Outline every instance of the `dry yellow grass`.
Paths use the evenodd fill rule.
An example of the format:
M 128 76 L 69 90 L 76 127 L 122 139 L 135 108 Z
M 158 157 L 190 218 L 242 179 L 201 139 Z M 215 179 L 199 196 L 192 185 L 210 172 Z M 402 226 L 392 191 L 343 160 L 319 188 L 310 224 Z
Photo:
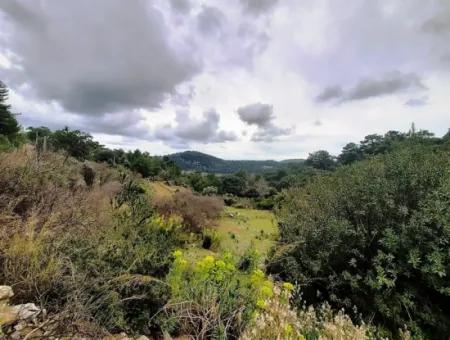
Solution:
M 147 186 L 151 194 L 156 198 L 167 198 L 171 196 L 176 192 L 181 191 L 188 191 L 190 190 L 186 188 L 181 186 L 171 186 L 161 181 L 147 181 Z

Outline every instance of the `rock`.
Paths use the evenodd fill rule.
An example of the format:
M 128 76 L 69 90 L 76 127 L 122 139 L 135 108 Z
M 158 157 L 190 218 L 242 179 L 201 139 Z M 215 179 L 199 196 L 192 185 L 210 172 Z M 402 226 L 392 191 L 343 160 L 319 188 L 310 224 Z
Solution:
M 7 306 L 2 306 L 4 307 L 0 307 L 0 326 L 7 325 L 13 323 L 18 320 L 18 316 L 16 312 L 12 310 L 11 309 L 11 308 Z
M 15 330 L 17 331 L 21 331 L 27 327 L 27 323 L 25 321 L 21 321 L 17 323 L 14 327 Z
M 18 320 L 18 316 L 17 313 L 8 306 L 9 298 L 10 298 L 14 295 L 13 292 L 12 288 L 9 286 L 0 286 L 0 326 L 12 323 Z
M 0 286 L 0 301 L 8 300 L 10 298 L 14 295 L 13 292 L 12 288 L 9 286 Z
M 18 319 L 23 320 L 31 320 L 35 318 L 41 311 L 42 310 L 33 303 L 25 303 L 27 304 L 23 304 L 12 306 L 10 308 L 13 312 L 17 313 Z

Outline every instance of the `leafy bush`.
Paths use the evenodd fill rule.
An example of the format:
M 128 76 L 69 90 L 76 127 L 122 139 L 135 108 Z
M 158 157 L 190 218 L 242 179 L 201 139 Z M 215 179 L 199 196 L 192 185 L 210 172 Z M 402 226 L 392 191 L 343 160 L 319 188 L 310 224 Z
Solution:
M 54 131 L 49 137 L 49 141 L 51 145 L 54 150 L 62 151 L 66 153 L 66 157 L 70 156 L 80 160 L 90 159 L 97 148 L 98 149 L 100 147 L 99 143 L 94 141 L 91 135 L 78 130 L 70 130 L 67 126 L 63 129 Z
M 221 197 L 223 197 L 225 205 L 228 206 L 233 206 L 237 201 L 237 197 L 231 194 L 225 194 Z
M 239 262 L 239 266 L 238 266 L 241 271 L 250 272 L 252 272 L 257 269 L 260 265 L 261 260 L 261 256 L 257 250 L 252 247 L 249 247 L 245 252 L 241 258 Z
M 187 334 L 197 339 L 219 339 L 236 338 L 251 319 L 258 308 L 258 304 L 262 307 L 266 298 L 272 296 L 273 283 L 264 274 L 261 270 L 256 270 L 250 275 L 244 275 L 238 271 L 230 254 L 225 254 L 218 258 L 207 256 L 192 265 L 185 259 L 181 251 L 176 251 L 174 255 L 175 259 L 167 281 L 171 288 L 172 296 L 170 302 L 166 305 L 165 310 L 169 318 L 166 328 L 173 333 Z
M 217 187 L 211 186 L 207 186 L 202 190 L 202 194 L 208 196 L 217 195 L 218 191 Z
M 203 238 L 202 243 L 202 248 L 214 251 L 218 250 L 218 249 L 220 245 L 220 237 L 218 233 L 213 229 L 204 229 L 202 233 Z
M 409 145 L 389 154 L 339 168 L 333 174 L 317 177 L 303 188 L 290 189 L 284 194 L 283 204 L 278 211 L 281 241 L 269 267 L 271 271 L 292 282 L 299 282 L 307 302 L 316 304 L 328 299 L 335 308 L 351 308 L 355 304 L 367 319 L 374 317 L 375 322 L 394 332 L 405 325 L 418 335 L 422 331 L 435 338 L 443 338 L 450 333 L 450 288 L 449 284 L 450 266 L 449 248 L 450 240 L 450 216 L 448 212 L 450 201 L 449 170 L 448 156 L 443 153 L 430 152 L 428 148 L 415 145 Z
M 216 197 L 210 197 L 194 195 L 192 192 L 186 191 L 180 191 L 175 193 L 172 197 L 162 198 L 154 203 L 156 208 L 159 213 L 166 217 L 175 216 L 181 217 L 183 224 L 187 230 L 194 232 L 200 232 L 203 228 L 207 227 L 209 223 L 213 223 L 219 216 L 223 209 L 223 201 Z
M 271 210 L 274 208 L 275 204 L 275 200 L 273 197 L 270 197 L 262 199 L 258 201 L 257 201 L 256 205 L 258 209 L 267 210 Z

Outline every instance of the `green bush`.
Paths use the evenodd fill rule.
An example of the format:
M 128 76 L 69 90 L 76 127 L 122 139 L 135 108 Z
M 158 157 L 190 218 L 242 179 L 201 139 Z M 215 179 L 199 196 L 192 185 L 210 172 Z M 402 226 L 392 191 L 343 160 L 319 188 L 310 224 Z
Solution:
M 202 248 L 214 251 L 217 251 L 220 245 L 220 240 L 221 240 L 220 236 L 215 229 L 204 229 L 202 232 Z
M 450 252 L 450 217 L 448 208 L 450 204 L 449 167 L 448 155 L 431 151 L 425 147 L 408 145 L 389 154 L 339 168 L 332 174 L 320 176 L 302 188 L 292 188 L 285 193 L 278 214 L 281 240 L 268 268 L 290 282 L 297 282 L 304 287 L 302 291 L 307 303 L 318 303 L 327 300 L 335 307 L 351 309 L 355 304 L 367 319 L 373 318 L 375 322 L 394 332 L 405 325 L 417 334 L 424 332 L 435 338 L 443 338 L 450 333 Z
M 230 254 L 224 254 L 218 258 L 207 256 L 194 264 L 190 264 L 184 257 L 181 251 L 176 251 L 174 255 L 175 259 L 167 281 L 171 288 L 172 296 L 165 308 L 168 318 L 166 329 L 172 333 L 187 334 L 196 339 L 220 339 L 237 338 L 244 328 L 255 315 L 256 311 L 264 307 L 265 300 L 273 296 L 273 282 L 267 278 L 261 270 L 256 270 L 249 274 L 244 274 L 237 269 Z

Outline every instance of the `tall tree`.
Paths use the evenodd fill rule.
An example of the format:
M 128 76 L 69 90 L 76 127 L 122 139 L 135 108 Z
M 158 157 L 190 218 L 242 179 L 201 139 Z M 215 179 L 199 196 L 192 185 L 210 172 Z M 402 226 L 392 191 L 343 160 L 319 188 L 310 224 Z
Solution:
M 310 154 L 305 162 L 305 164 L 306 164 L 313 167 L 314 168 L 322 170 L 333 170 L 336 164 L 335 159 L 328 151 L 322 150 L 320 150 Z
M 352 163 L 355 161 L 361 160 L 363 157 L 362 153 L 358 145 L 354 143 L 348 143 L 348 144 L 344 146 L 341 153 L 338 157 L 338 161 L 340 164 L 344 164 L 344 165 Z
M 6 103 L 8 99 L 9 91 L 7 87 L 4 83 L 0 81 L 0 134 L 8 138 L 10 142 L 14 141 L 20 131 L 20 127 L 16 119 L 14 114 L 10 110 L 11 106 Z

